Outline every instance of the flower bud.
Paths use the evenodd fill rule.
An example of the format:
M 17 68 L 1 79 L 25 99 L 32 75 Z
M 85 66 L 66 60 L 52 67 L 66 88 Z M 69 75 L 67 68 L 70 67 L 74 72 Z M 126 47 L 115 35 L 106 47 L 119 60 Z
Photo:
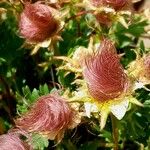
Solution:
M 29 112 L 20 118 L 19 117 L 16 121 L 16 126 L 29 132 L 40 132 L 44 134 L 47 134 L 50 139 L 54 139 L 57 134 L 59 134 L 59 132 L 67 128 L 70 124 L 72 120 L 72 111 L 68 104 L 66 103 L 64 99 L 56 94 L 57 95 L 51 94 L 48 95 L 40 97 L 36 103 L 33 106 Z
M 21 140 L 21 134 L 13 132 L 11 132 L 0 136 L 0 150 L 30 150 L 32 149 L 25 141 Z
M 91 56 L 90 56 L 86 59 L 86 63 L 83 73 L 84 77 L 87 82 L 90 95 L 95 99 L 101 102 L 103 102 L 116 98 L 122 94 L 127 89 L 128 81 L 125 73 L 124 72 L 122 65 L 120 64 L 120 60 L 116 52 L 116 50 L 114 46 L 110 40 L 104 39 L 102 42 L 98 52 Z
M 19 25 L 20 34 L 29 41 L 32 42 L 42 42 L 48 38 L 49 38 L 57 31 L 58 27 L 58 22 L 54 17 L 52 14 L 53 8 L 50 7 L 46 5 L 42 4 L 38 2 L 37 2 L 33 4 L 27 3 L 25 4 L 25 8 L 21 14 L 20 18 Z

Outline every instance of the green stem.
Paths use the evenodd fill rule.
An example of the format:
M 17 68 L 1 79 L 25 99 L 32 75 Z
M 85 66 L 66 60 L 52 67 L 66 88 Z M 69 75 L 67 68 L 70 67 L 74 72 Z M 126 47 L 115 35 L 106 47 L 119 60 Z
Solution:
M 111 114 L 112 128 L 112 133 L 113 131 L 112 135 L 113 134 L 114 145 L 114 149 L 112 150 L 118 150 L 118 139 L 119 135 L 117 125 L 117 120 L 113 114 Z

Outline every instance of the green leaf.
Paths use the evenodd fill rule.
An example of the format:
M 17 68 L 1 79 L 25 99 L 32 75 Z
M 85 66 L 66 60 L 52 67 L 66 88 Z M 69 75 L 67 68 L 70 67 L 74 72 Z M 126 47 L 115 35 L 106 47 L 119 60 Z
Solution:
M 33 146 L 33 149 L 36 150 L 44 150 L 44 148 L 48 147 L 48 143 L 49 145 L 48 139 L 40 134 L 34 133 L 32 136 L 32 141 L 31 142 Z
M 5 59 L 0 57 L 0 66 L 4 63 L 7 61 Z
M 39 97 L 39 91 L 38 90 L 34 88 L 31 95 L 29 100 L 32 102 L 36 101 Z
M 39 94 L 42 95 L 46 95 L 50 93 L 48 92 L 50 92 L 47 84 L 43 84 L 45 85 L 40 85 L 39 88 Z
M 27 112 L 28 110 L 28 108 L 26 104 L 21 104 L 23 105 L 17 104 L 17 111 L 18 115 L 21 114 L 23 114 Z
M 29 87 L 27 86 L 26 86 L 22 88 L 22 91 L 25 98 L 28 99 L 31 97 L 31 92 Z
M 141 36 L 141 34 L 145 33 L 145 28 L 148 24 L 148 21 L 147 20 L 143 20 L 143 19 L 139 14 L 138 16 L 134 15 L 133 18 L 133 22 L 127 27 L 129 28 L 125 28 L 122 24 L 118 22 L 114 23 L 115 24 L 111 27 L 110 32 L 110 37 L 115 40 L 117 40 L 116 43 L 118 43 L 119 48 L 123 48 L 127 46 L 128 46 L 133 43 L 135 38 L 137 38 Z
M 140 41 L 140 48 L 142 55 L 145 51 L 145 46 L 143 41 L 144 40 Z

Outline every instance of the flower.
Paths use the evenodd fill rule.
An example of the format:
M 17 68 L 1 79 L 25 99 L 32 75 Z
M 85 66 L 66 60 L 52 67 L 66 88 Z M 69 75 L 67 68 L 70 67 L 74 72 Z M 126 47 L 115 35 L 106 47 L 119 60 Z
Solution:
M 128 86 L 128 80 L 126 75 L 124 72 L 123 68 L 120 63 L 120 60 L 116 52 L 115 48 L 111 42 L 111 41 L 105 39 L 101 44 L 101 45 L 98 52 L 92 56 L 88 56 L 90 57 L 86 59 L 86 64 L 85 68 L 83 72 L 84 77 L 87 82 L 89 91 L 92 97 L 97 100 L 101 102 L 105 102 L 105 101 L 119 97 L 122 93 L 126 91 Z
M 73 112 L 72 110 L 62 97 L 56 94 L 51 94 L 44 96 L 40 97 L 37 101 L 33 106 L 29 112 L 20 118 L 19 117 L 16 121 L 16 126 L 29 132 L 40 132 L 47 135 L 49 139 L 54 139 L 59 133 L 61 134 L 64 130 L 65 129 L 69 127 L 72 122 L 73 116 Z
M 90 118 L 90 113 L 92 112 L 92 108 L 98 108 L 93 111 L 94 112 L 100 112 L 100 125 L 101 129 L 103 129 L 106 123 L 107 118 L 109 113 L 111 112 L 117 119 L 121 120 L 125 114 L 128 108 L 129 102 L 135 103 L 136 104 L 140 106 L 143 106 L 137 99 L 132 96 L 131 83 L 120 62 L 120 58 L 117 54 L 116 49 L 112 42 L 108 39 L 103 39 L 100 46 L 97 50 L 93 50 L 93 53 L 91 53 L 91 49 L 89 48 L 86 50 L 90 52 L 88 53 L 90 54 L 85 57 L 85 62 L 83 66 L 82 67 L 84 80 L 85 82 L 80 85 L 80 86 L 77 93 L 81 92 L 80 93 L 80 96 L 75 95 L 73 99 L 77 99 L 83 101 L 84 101 L 85 109 L 86 113 Z M 87 103 L 88 101 L 88 105 L 86 105 Z
M 113 22 L 119 21 L 123 26 L 128 27 L 128 25 L 125 20 L 123 14 L 125 14 L 129 16 L 130 18 L 131 13 L 127 10 L 133 10 L 132 6 L 132 2 L 127 0 L 84 0 L 85 6 L 88 10 L 89 9 L 93 11 L 93 14 L 100 25 L 104 25 L 109 27 L 111 26 Z
M 20 16 L 19 26 L 20 34 L 29 41 L 32 42 L 42 42 L 51 37 L 57 32 L 58 28 L 59 25 L 57 20 L 55 19 L 53 14 L 55 13 L 54 9 L 46 5 L 39 3 L 41 2 L 37 2 L 33 4 L 27 3 L 26 2 L 25 7 L 23 11 Z
M 6 134 L 0 136 L 0 149 L 3 150 L 12 150 L 10 149 L 15 150 L 30 150 L 32 149 L 26 142 L 21 139 L 21 136 L 24 136 L 20 133 L 16 132 L 10 132 Z

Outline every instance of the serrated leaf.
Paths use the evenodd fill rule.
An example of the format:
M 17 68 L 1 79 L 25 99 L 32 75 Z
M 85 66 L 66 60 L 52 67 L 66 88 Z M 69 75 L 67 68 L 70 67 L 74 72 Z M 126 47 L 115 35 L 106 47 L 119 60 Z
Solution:
M 113 141 L 112 136 L 112 135 L 109 131 L 105 130 L 101 131 L 101 132 L 100 136 L 103 137 L 107 138 L 107 141 L 111 141 L 109 142 Z
M 25 98 L 28 99 L 31 97 L 31 92 L 29 86 L 26 86 L 22 88 L 22 91 Z
M 116 22 L 112 27 L 110 31 L 110 36 L 115 39 L 116 39 L 119 47 L 122 48 L 123 48 L 130 45 L 130 44 L 134 42 L 133 41 L 134 39 L 140 37 L 141 35 L 141 34 L 145 33 L 145 28 L 148 24 L 148 21 L 146 20 L 142 20 L 144 19 L 140 16 L 133 16 L 133 21 L 130 25 L 129 24 L 127 29 L 125 24 L 125 26 L 120 23 L 121 22 Z
M 39 97 L 39 91 L 38 90 L 34 88 L 30 97 L 29 100 L 32 102 L 36 101 Z
M 39 87 L 39 91 L 40 95 L 44 95 L 49 94 L 49 89 L 47 84 L 43 84 L 45 85 L 40 85 Z
M 145 46 L 143 41 L 144 40 L 140 41 L 140 48 L 142 55 L 145 51 Z
M 21 105 L 17 104 L 17 109 L 18 115 L 21 114 L 23 114 L 27 112 L 28 110 L 28 109 L 27 105 L 23 104 Z

